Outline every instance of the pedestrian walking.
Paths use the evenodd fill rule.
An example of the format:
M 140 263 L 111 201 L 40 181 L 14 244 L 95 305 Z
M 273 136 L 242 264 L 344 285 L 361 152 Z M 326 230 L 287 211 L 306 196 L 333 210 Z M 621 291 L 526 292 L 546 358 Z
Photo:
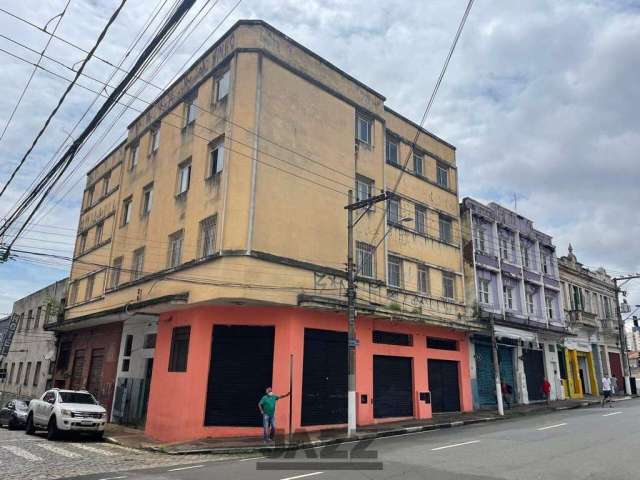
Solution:
M 608 374 L 606 374 L 602 380 L 602 387 L 603 395 L 601 405 L 603 408 L 605 403 L 609 403 L 609 407 L 612 408 L 611 402 L 612 388 L 612 381 Z
M 259 400 L 258 407 L 263 417 L 263 439 L 265 443 L 271 441 L 275 436 L 275 412 L 277 399 L 285 398 L 290 395 L 290 392 L 280 396 L 274 394 L 271 387 L 267 387 L 265 395 Z
M 550 404 L 550 399 L 551 385 L 547 378 L 544 378 L 541 388 L 545 398 L 547 404 Z
M 511 404 L 513 391 L 512 386 L 501 380 L 501 391 L 503 399 L 507 406 L 507 408 L 511 409 Z
M 616 394 L 618 390 L 618 382 L 617 378 L 615 374 L 613 374 L 611 378 L 611 392 L 612 396 Z

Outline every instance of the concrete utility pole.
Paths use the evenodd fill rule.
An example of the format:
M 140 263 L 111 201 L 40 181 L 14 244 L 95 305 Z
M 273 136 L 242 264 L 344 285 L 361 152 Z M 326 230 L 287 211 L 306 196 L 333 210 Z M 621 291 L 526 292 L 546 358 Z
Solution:
M 616 312 L 618 323 L 618 328 L 620 340 L 620 344 L 625 387 L 625 394 L 631 395 L 630 370 L 628 358 L 626 336 L 624 330 L 624 322 L 622 318 L 619 299 L 619 295 L 620 289 L 618 285 L 618 281 L 621 280 L 627 281 L 640 278 L 640 274 L 635 274 L 631 275 L 623 276 L 613 278 L 616 295 Z
M 491 333 L 492 353 L 495 384 L 497 401 L 498 413 L 500 416 L 504 416 L 504 409 L 502 395 L 500 371 L 499 361 L 498 350 L 495 332 L 495 323 L 494 318 L 492 313 L 489 316 L 490 331 Z
M 348 204 L 345 208 L 348 214 L 347 237 L 348 244 L 347 257 L 347 274 L 348 330 L 348 423 L 347 432 L 348 436 L 353 436 L 356 432 L 356 348 L 357 344 L 356 331 L 356 293 L 353 242 L 353 230 L 355 226 L 363 217 L 375 203 L 385 201 L 388 197 L 388 193 L 385 192 L 380 195 L 353 203 L 353 191 L 349 189 L 348 196 Z M 353 211 L 361 208 L 366 208 L 354 223 L 353 216 Z

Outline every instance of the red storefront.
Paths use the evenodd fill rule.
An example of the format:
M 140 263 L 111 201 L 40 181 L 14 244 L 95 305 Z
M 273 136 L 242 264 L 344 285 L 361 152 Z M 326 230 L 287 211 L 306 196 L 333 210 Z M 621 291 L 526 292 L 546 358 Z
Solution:
M 288 399 L 280 401 L 276 413 L 276 424 L 279 431 L 288 432 L 290 419 L 293 431 L 308 431 L 346 424 L 346 377 L 347 347 L 345 314 L 290 307 L 209 306 L 199 307 L 162 314 L 159 320 L 154 364 L 146 426 L 146 434 L 163 441 L 179 441 L 207 437 L 258 435 L 261 431 L 257 403 L 265 388 L 271 385 L 276 393 L 285 394 L 292 384 L 291 410 Z M 410 322 L 403 322 L 359 316 L 357 322 L 357 423 L 363 425 L 412 418 L 427 419 L 435 411 L 472 410 L 472 402 L 469 378 L 468 338 L 465 332 Z

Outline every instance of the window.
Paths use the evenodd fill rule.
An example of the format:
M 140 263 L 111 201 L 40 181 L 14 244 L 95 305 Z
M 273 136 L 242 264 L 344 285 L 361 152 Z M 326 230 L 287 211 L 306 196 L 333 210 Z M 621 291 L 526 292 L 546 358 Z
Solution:
M 439 218 L 439 237 L 441 241 L 448 243 L 453 243 L 453 236 L 452 221 L 450 218 L 440 215 Z
M 183 230 L 181 230 L 169 236 L 168 268 L 173 268 L 181 264 L 181 258 L 183 239 Z
M 397 198 L 390 198 L 387 202 L 387 207 L 388 223 L 393 224 L 398 224 L 400 221 L 400 200 Z
M 23 384 L 23 386 L 27 386 L 29 382 L 30 374 L 32 363 L 33 362 L 27 362 L 24 379 Z
M 443 297 L 450 299 L 455 299 L 455 282 L 453 274 L 445 272 L 443 272 L 442 276 L 443 288 L 442 286 L 443 292 Z
M 429 289 L 429 273 L 428 268 L 424 265 L 418 265 L 417 270 L 417 288 L 419 292 L 424 294 L 428 293 Z
M 132 350 L 133 339 L 133 335 L 127 335 L 125 338 L 125 343 L 123 352 L 123 356 L 127 357 L 131 356 Z
M 145 217 L 150 213 L 152 207 L 153 197 L 153 182 L 143 188 L 142 196 L 141 213 L 142 216 Z
M 69 295 L 69 300 L 70 304 L 74 304 L 77 303 L 78 293 L 78 283 L 79 282 L 75 281 L 71 283 Z
M 206 218 L 200 222 L 200 235 L 199 248 L 200 258 L 203 258 L 213 254 L 216 250 L 216 241 L 217 219 L 217 215 L 213 215 Z
M 131 281 L 135 281 L 143 276 L 145 249 L 144 247 L 140 247 L 133 252 L 132 262 Z
M 159 126 L 152 129 L 151 128 L 150 134 L 149 151 L 149 155 L 152 155 L 156 153 L 159 148 L 160 136 L 160 130 Z
M 187 367 L 190 332 L 190 326 L 173 327 L 169 363 L 168 372 L 185 372 Z
M 103 178 L 102 191 L 102 195 L 105 196 L 109 193 L 110 184 L 111 172 L 108 172 Z
M 136 142 L 136 144 L 132 144 L 130 147 L 130 153 L 129 170 L 134 170 L 138 163 L 139 146 Z
M 37 361 L 39 362 L 36 362 L 33 380 L 32 386 L 37 387 L 40 375 L 41 369 L 41 361 Z
M 475 242 L 475 246 L 476 250 L 482 253 L 486 253 L 486 232 L 484 228 L 479 226 L 476 230 Z
M 63 342 L 61 345 L 58 357 L 57 370 L 65 370 L 68 368 L 71 356 L 72 342 Z
M 87 276 L 87 282 L 85 292 L 85 301 L 86 301 L 90 300 L 93 296 L 93 291 L 95 280 L 95 274 L 94 274 Z
M 31 329 L 31 325 L 33 318 L 33 311 L 31 308 L 28 312 L 26 326 L 26 330 L 30 330 Z
M 19 322 L 17 330 L 19 331 L 22 330 L 24 325 L 23 326 L 24 317 L 24 313 L 23 311 L 20 315 Z
M 130 360 L 129 358 L 125 358 L 124 360 L 123 358 L 121 369 L 122 372 L 128 372 L 130 367 Z
M 437 164 L 436 171 L 437 169 L 437 184 L 442 187 L 445 188 L 449 188 L 449 184 L 448 173 L 449 169 L 441 164 Z
M 80 235 L 79 240 L 79 244 L 78 253 L 81 254 L 86 250 L 87 236 L 87 232 L 84 232 Z
M 372 278 L 375 276 L 375 262 L 374 257 L 376 248 L 371 245 L 361 242 L 356 242 L 356 274 L 363 277 Z
M 155 333 L 153 334 L 146 334 L 144 338 L 143 347 L 145 349 L 150 349 L 155 348 L 156 342 L 156 335 Z
M 414 170 L 415 174 L 420 176 L 424 176 L 424 156 L 420 153 L 414 151 L 413 154 L 413 158 Z
M 427 337 L 426 344 L 427 344 L 427 348 L 443 350 L 456 351 L 458 350 L 458 343 L 456 340 L 440 338 L 432 337 Z
M 399 142 L 393 137 L 387 134 L 386 145 L 386 162 L 395 165 L 399 165 L 399 157 L 398 159 L 399 151 Z
M 529 248 L 524 242 L 521 242 L 521 254 L 522 256 L 523 266 L 527 268 L 531 268 L 531 262 Z
M 554 312 L 553 303 L 554 299 L 552 295 L 548 294 L 545 294 L 545 304 L 546 306 L 548 319 L 552 320 L 554 317 Z
M 501 256 L 503 260 L 508 260 L 510 259 L 509 250 L 509 243 L 507 238 L 505 237 L 500 237 L 499 243 L 500 245 L 500 250 Z
M 125 199 L 124 198 L 123 202 L 121 222 L 121 226 L 123 226 L 127 225 L 130 221 L 132 204 L 132 197 L 129 197 Z
M 222 172 L 224 167 L 224 139 L 221 139 L 214 144 L 211 148 L 209 156 L 209 166 L 207 178 L 211 178 Z
M 99 245 L 102 241 L 104 225 L 104 222 L 100 222 L 96 224 L 95 237 L 95 241 L 94 245 Z
M 490 294 L 490 290 L 491 280 L 484 278 L 480 278 L 478 284 L 478 288 L 479 302 L 483 304 L 490 305 L 491 303 L 490 298 L 491 298 Z
M 86 207 L 84 208 L 88 208 L 93 205 L 94 187 L 95 186 L 92 186 L 87 189 L 86 194 Z
M 513 288 L 509 286 L 503 286 L 503 288 L 504 304 L 506 309 L 512 310 L 514 309 L 513 296 Z
M 356 177 L 356 202 L 360 201 L 367 200 L 372 197 L 373 185 L 374 181 L 362 176 L 358 175 Z
M 388 261 L 388 282 L 390 286 L 398 288 L 402 288 L 402 260 L 396 257 L 389 256 Z
M 374 330 L 372 332 L 372 342 L 378 344 L 385 344 L 403 346 L 413 346 L 413 338 L 411 334 L 408 334 L 393 332 Z
M 535 311 L 535 303 L 534 296 L 533 292 L 527 292 L 526 294 L 527 312 L 529 315 L 533 315 Z
M 357 114 L 356 119 L 356 140 L 366 144 L 371 145 L 372 143 L 372 121 L 367 117 L 361 114 Z
M 191 161 L 189 160 L 182 163 L 179 167 L 178 172 L 177 191 L 177 195 L 181 195 L 186 193 L 189 189 L 191 170 Z
M 197 115 L 197 107 L 195 103 L 196 100 L 195 97 L 185 102 L 184 111 L 184 123 L 183 127 L 186 128 L 190 126 L 195 122 Z
M 38 306 L 37 309 L 34 325 L 34 327 L 32 328 L 36 329 L 39 327 L 42 313 L 42 306 Z
M 110 275 L 110 288 L 117 288 L 119 285 L 121 272 L 124 258 L 121 256 L 114 259 L 113 262 Z
M 417 233 L 426 234 L 426 214 L 427 216 L 426 210 L 423 206 L 415 205 L 415 229 Z
M 15 384 L 17 385 L 20 384 L 21 378 L 22 378 L 22 374 L 23 362 L 20 362 L 18 368 L 17 375 L 15 380 Z
M 222 74 L 216 81 L 216 101 L 220 101 L 226 98 L 229 92 L 230 80 L 230 71 L 228 70 Z
M 541 260 L 542 270 L 544 274 L 548 274 L 550 269 L 549 270 L 549 265 L 548 263 L 549 259 L 548 254 L 544 253 L 541 253 Z
M 13 362 L 11 365 L 10 373 L 8 382 L 9 384 L 13 383 L 13 379 L 15 367 L 15 363 Z

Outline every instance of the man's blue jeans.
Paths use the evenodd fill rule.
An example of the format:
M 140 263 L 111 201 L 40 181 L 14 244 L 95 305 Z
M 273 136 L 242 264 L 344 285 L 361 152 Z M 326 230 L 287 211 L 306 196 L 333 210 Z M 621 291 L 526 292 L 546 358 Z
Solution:
M 272 428 L 275 436 L 275 416 L 273 415 L 263 414 L 263 428 L 264 432 L 263 435 L 264 441 L 268 441 L 270 438 Z

